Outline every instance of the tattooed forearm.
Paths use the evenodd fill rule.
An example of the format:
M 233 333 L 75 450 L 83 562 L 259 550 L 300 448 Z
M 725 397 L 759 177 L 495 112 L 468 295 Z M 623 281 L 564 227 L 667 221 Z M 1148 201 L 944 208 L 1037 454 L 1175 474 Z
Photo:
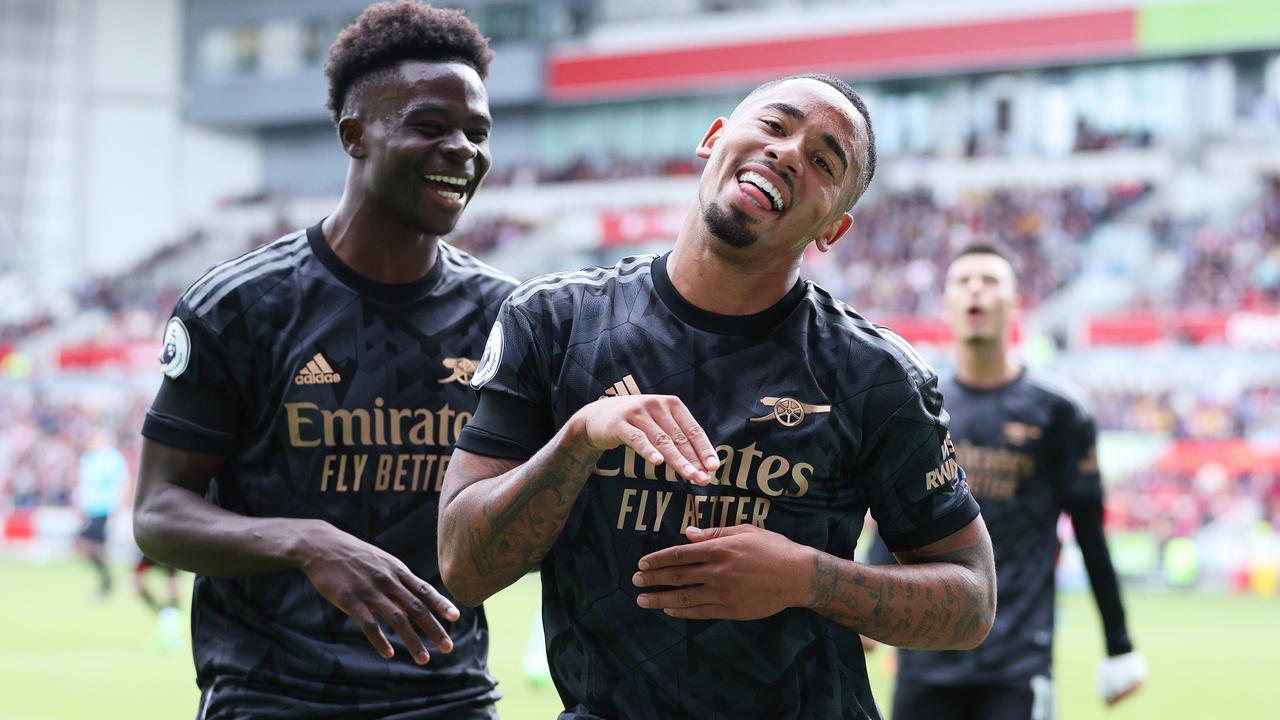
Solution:
M 442 489 L 438 537 L 441 569 L 446 584 L 461 603 L 475 605 L 537 566 L 558 536 L 581 489 L 599 454 L 582 450 L 558 441 L 559 436 L 524 464 L 456 452 Z
M 995 574 L 990 541 L 980 520 L 940 542 L 902 555 L 903 566 L 871 566 L 838 559 L 815 550 L 810 608 L 873 639 L 897 646 L 939 649 L 965 649 L 978 645 L 989 630 L 995 614 Z

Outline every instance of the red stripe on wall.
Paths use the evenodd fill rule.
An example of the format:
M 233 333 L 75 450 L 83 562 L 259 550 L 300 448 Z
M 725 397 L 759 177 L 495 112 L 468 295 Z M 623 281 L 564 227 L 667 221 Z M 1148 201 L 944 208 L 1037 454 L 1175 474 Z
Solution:
M 553 54 L 548 67 L 548 95 L 554 100 L 576 100 L 659 91 L 677 91 L 751 82 L 799 71 L 824 71 L 849 75 L 929 70 L 941 72 L 1001 63 L 1049 62 L 1094 57 L 1111 57 L 1136 54 L 1136 17 L 1132 9 L 1094 13 L 826 36 L 683 49 L 615 54 L 583 54 L 578 52 Z

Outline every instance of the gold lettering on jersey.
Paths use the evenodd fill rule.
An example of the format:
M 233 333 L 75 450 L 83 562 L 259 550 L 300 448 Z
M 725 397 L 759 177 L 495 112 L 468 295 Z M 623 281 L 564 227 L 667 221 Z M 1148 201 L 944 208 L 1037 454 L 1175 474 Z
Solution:
M 310 402 L 285 402 L 287 430 L 291 446 L 298 448 L 380 446 L 390 447 L 415 446 L 451 447 L 473 415 L 469 412 L 455 410 L 447 403 L 436 410 L 384 408 L 384 399 L 378 397 L 371 408 L 326 410 Z
M 808 493 L 815 466 L 807 462 L 794 462 L 783 456 L 767 454 L 752 443 L 739 448 L 724 444 L 716 447 L 721 464 L 712 480 L 713 485 L 740 491 L 709 495 L 685 494 L 684 507 L 675 512 L 673 506 L 674 492 L 655 488 L 624 488 L 616 515 L 615 529 L 639 532 L 659 532 L 665 519 L 669 526 L 679 514 L 679 530 L 682 534 L 687 527 L 726 527 L 748 523 L 763 528 L 771 509 L 772 497 L 801 497 Z M 654 466 L 629 448 L 622 447 L 620 463 L 615 455 L 598 463 L 591 472 L 601 478 L 623 478 L 676 484 L 679 480 L 673 469 L 666 464 Z
M 452 382 L 456 382 L 465 385 L 469 385 L 471 377 L 478 367 L 478 361 L 467 358 L 444 358 L 442 362 L 444 367 L 452 372 L 450 375 L 438 381 L 439 384 L 447 384 Z
M 318 486 L 321 493 L 398 492 L 440 492 L 450 459 L 453 444 L 472 416 L 470 412 L 454 410 L 448 403 L 435 410 L 386 408 L 384 398 L 377 397 L 372 407 L 329 410 L 310 402 L 290 402 L 284 404 L 287 435 L 291 447 L 303 449 L 322 447 L 336 449 L 320 459 Z M 441 452 L 423 452 L 436 448 Z
M 739 448 L 723 445 L 715 447 L 721 463 L 713 478 L 713 484 L 732 487 L 772 497 L 784 496 L 799 497 L 808 494 L 814 466 L 807 462 L 792 462 L 781 455 L 766 455 L 757 449 L 756 442 Z M 621 476 L 630 479 L 662 480 L 673 484 L 679 480 L 674 469 L 664 462 L 661 466 L 661 479 L 659 475 L 659 468 L 641 457 L 633 449 L 623 446 L 622 459 L 618 467 L 608 467 L 604 458 L 591 470 L 594 475 L 606 478 Z
M 958 460 L 965 469 L 967 482 L 973 495 L 978 499 L 1009 500 L 1016 495 L 1021 482 L 1034 476 L 1036 469 L 1035 458 L 1031 453 L 1001 447 L 983 447 L 962 441 L 956 448 Z
M 955 480 L 960 475 L 960 464 L 956 458 L 956 449 L 948 432 L 941 444 L 939 451 L 943 461 L 939 468 L 927 472 L 925 476 L 925 491 L 931 491 L 941 487 Z

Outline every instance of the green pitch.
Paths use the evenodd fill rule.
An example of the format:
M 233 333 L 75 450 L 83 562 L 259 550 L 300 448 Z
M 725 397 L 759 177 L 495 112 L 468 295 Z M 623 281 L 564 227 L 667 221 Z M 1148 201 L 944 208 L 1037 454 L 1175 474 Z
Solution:
M 4 561 L 0 563 L 0 720 L 30 720 L 98 718 L 164 719 L 193 717 L 198 699 L 186 640 L 166 655 L 153 641 L 154 618 L 130 592 L 126 568 L 117 568 L 117 592 L 102 605 L 92 601 L 93 577 L 85 566 L 63 563 L 40 566 Z M 1132 632 L 1151 663 L 1152 680 L 1140 694 L 1110 712 L 1096 698 L 1094 687 L 1097 664 L 1102 651 L 1096 612 L 1089 595 L 1064 595 L 1061 599 L 1058 640 L 1059 717 L 1065 720 L 1132 720 L 1176 718 L 1230 718 L 1241 720 L 1273 718 L 1280 703 L 1280 683 L 1273 677 L 1280 638 L 1280 599 L 1128 593 L 1127 598 Z M 553 688 L 529 681 L 521 665 L 538 599 L 538 583 L 530 576 L 486 604 L 493 638 L 491 664 L 506 698 L 498 705 L 504 720 L 552 720 L 560 707 Z M 877 651 L 868 658 L 879 699 L 887 706 L 890 686 L 884 677 L 885 652 Z

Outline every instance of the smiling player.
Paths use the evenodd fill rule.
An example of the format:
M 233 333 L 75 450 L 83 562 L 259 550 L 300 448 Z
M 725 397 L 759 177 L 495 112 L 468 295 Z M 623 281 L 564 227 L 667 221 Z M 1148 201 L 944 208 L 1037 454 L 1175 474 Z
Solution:
M 434 538 L 438 495 L 454 441 L 476 405 L 467 382 L 499 303 L 514 283 L 438 239 L 453 228 L 490 167 L 488 99 L 483 81 L 492 54 L 475 26 L 460 13 L 404 2 L 372 6 L 338 37 L 327 63 L 330 108 L 349 164 L 342 199 L 328 218 L 209 271 L 186 291 L 166 329 L 162 386 L 148 415 L 134 520 L 137 542 L 154 559 L 198 573 L 191 609 L 201 717 L 493 718 L 497 694 L 486 664 L 488 637 L 483 611 L 455 607 L 440 584 Z
M 541 565 L 546 639 L 552 676 L 564 704 L 563 718 L 877 718 L 857 632 L 896 644 L 943 648 L 971 647 L 983 639 L 994 611 L 994 570 L 986 532 L 953 455 L 934 375 L 907 344 L 798 276 L 801 253 L 811 241 L 824 251 L 850 228 L 850 209 L 874 173 L 874 140 L 865 105 L 843 81 L 821 74 L 767 82 L 709 128 L 696 153 L 709 161 L 671 254 L 624 259 L 615 267 L 549 275 L 521 285 L 504 305 L 472 384 L 482 389 L 477 417 L 463 433 L 442 493 L 439 543 L 443 578 L 461 602 L 474 605 Z M 907 567 L 868 567 L 850 560 L 867 507 Z

